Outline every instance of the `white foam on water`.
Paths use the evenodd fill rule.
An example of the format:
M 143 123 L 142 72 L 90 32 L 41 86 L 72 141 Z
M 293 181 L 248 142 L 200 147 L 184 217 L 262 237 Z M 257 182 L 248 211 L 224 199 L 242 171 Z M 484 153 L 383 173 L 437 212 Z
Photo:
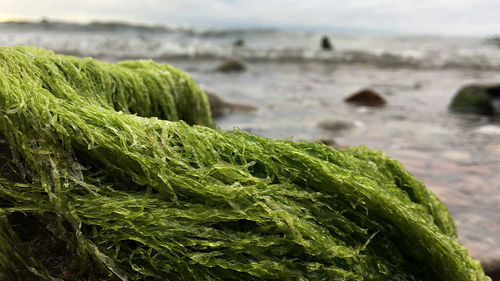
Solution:
M 485 125 L 476 129 L 475 132 L 480 134 L 493 135 L 500 135 L 500 126 L 494 125 Z

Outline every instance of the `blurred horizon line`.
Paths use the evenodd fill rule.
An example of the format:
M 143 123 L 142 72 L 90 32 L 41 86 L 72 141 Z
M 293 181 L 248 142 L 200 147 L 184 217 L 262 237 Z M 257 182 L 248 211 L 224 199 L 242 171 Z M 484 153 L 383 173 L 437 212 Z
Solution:
M 62 24 L 80 26 L 90 26 L 94 25 L 107 26 L 115 25 L 125 27 L 133 27 L 169 30 L 198 30 L 202 31 L 215 30 L 232 30 L 236 31 L 241 30 L 275 31 L 312 33 L 364 35 L 374 35 L 430 37 L 471 38 L 478 38 L 499 37 L 498 33 L 486 35 L 464 35 L 433 33 L 392 31 L 381 29 L 373 29 L 341 26 L 329 27 L 320 27 L 285 25 L 274 26 L 268 25 L 231 24 L 231 26 L 225 25 L 211 25 L 213 26 L 190 24 L 170 24 L 150 21 L 115 19 L 111 18 L 106 19 L 94 17 L 95 18 L 75 18 L 71 19 L 54 17 L 50 18 L 45 16 L 39 17 L 5 16 L 0 15 L 0 24 L 20 24 L 24 23 L 31 24 Z

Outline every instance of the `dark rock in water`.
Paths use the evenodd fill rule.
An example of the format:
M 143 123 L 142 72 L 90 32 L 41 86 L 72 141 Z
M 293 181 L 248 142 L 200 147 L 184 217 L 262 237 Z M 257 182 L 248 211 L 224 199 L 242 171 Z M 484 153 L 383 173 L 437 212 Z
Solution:
M 500 85 L 468 85 L 459 90 L 450 104 L 450 109 L 457 112 L 475 113 L 489 115 L 500 114 Z
M 493 281 L 500 281 L 500 257 L 495 258 L 497 259 L 485 260 L 481 260 L 481 264 L 483 268 L 486 275 L 490 277 Z
M 364 89 L 359 91 L 344 99 L 345 102 L 352 103 L 360 105 L 369 106 L 385 106 L 387 103 L 385 99 L 379 94 L 370 89 Z
M 336 144 L 335 140 L 329 138 L 323 137 L 318 137 L 320 138 L 315 138 L 310 141 L 316 143 L 321 143 L 326 145 L 329 146 L 335 146 Z
M 242 71 L 246 69 L 246 67 L 242 61 L 235 59 L 230 59 L 223 62 L 223 63 L 218 66 L 216 70 L 222 72 L 231 72 Z
M 248 113 L 256 110 L 255 106 L 249 104 L 229 102 L 222 99 L 214 93 L 208 92 L 206 91 L 209 101 L 211 112 L 213 118 L 221 117 L 229 113 L 240 112 L 244 113 Z
M 330 120 L 326 120 L 322 121 L 317 125 L 322 129 L 330 131 L 337 132 L 348 130 L 354 128 L 355 126 L 353 122 L 341 120 L 332 119 Z
M 238 39 L 233 42 L 233 46 L 236 47 L 243 47 L 245 43 L 245 41 L 241 38 Z
M 209 101 L 211 112 L 213 118 L 223 116 L 225 113 L 227 105 L 228 104 L 219 97 L 211 92 L 205 91 Z
M 485 43 L 497 46 L 498 47 L 500 47 L 500 36 L 493 36 L 485 39 Z
M 323 36 L 321 40 L 321 49 L 324 50 L 328 51 L 329 50 L 333 50 L 333 46 L 330 41 L 328 37 L 327 36 Z

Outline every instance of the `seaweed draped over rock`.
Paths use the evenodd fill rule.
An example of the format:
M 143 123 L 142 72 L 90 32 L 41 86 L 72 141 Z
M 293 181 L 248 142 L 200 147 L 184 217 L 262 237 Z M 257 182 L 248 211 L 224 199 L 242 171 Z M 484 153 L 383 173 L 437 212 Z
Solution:
M 52 52 L 43 49 L 14 47 L 16 48 L 2 48 L 0 54 L 4 90 L 14 90 L 14 83 L 18 90 L 48 92 L 56 98 L 62 100 L 73 100 L 78 96 L 82 101 L 91 103 L 95 106 L 111 109 L 129 114 L 136 114 L 143 117 L 157 117 L 161 119 L 174 121 L 183 120 L 189 124 L 196 124 L 214 127 L 208 108 L 208 100 L 203 92 L 185 73 L 166 64 L 157 64 L 151 61 L 124 61 L 115 65 L 101 62 L 87 58 L 83 59 L 67 56 L 56 55 Z
M 478 262 L 469 257 L 465 248 L 458 243 L 454 224 L 442 203 L 396 161 L 363 147 L 338 150 L 319 144 L 266 139 L 238 131 L 228 133 L 205 127 L 213 125 L 205 97 L 186 75 L 168 66 L 144 61 L 119 63 L 115 65 L 57 55 L 39 49 L 15 47 L 0 49 L 0 132 L 4 139 L 0 146 L 3 161 L 0 180 L 0 279 L 12 280 L 211 280 L 488 280 Z

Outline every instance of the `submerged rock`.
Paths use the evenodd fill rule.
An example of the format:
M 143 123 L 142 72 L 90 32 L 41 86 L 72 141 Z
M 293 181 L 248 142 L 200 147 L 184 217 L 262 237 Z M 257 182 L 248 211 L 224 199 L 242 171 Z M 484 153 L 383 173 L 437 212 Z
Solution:
M 243 47 L 245 43 L 245 41 L 241 38 L 238 39 L 233 42 L 233 46 L 236 47 Z
M 321 49 L 327 51 L 333 50 L 333 46 L 330 41 L 328 37 L 327 36 L 323 36 L 321 39 Z
M 335 146 L 337 144 L 335 140 L 330 138 L 324 137 L 318 137 L 311 140 L 311 142 L 315 143 L 320 143 L 329 146 Z
M 355 127 L 355 123 L 350 121 L 340 120 L 335 119 L 331 119 L 329 120 L 325 120 L 320 122 L 318 125 L 322 129 L 334 132 L 339 132 L 349 130 Z
M 500 47 L 500 36 L 496 35 L 497 36 L 492 36 L 485 39 L 484 42 L 489 44 L 494 45 L 497 47 Z
M 460 89 L 453 99 L 449 106 L 452 111 L 490 115 L 500 114 L 500 85 L 469 85 Z
M 354 104 L 367 106 L 378 107 L 384 106 L 388 103 L 386 101 L 381 95 L 370 89 L 364 89 L 359 91 L 344 99 L 345 102 L 352 103 Z
M 481 260 L 481 263 L 484 269 L 486 275 L 488 275 L 493 281 L 497 281 L 500 280 L 500 257 L 495 258 L 486 260 Z
M 246 68 L 245 64 L 241 61 L 236 59 L 228 59 L 220 64 L 216 69 L 217 71 L 222 72 L 231 72 L 244 71 Z
M 229 102 L 224 100 L 217 95 L 211 92 L 205 91 L 208 98 L 213 119 L 214 118 L 221 117 L 227 114 L 236 112 L 240 112 L 247 113 L 255 111 L 257 109 L 255 106 L 248 104 L 236 102 Z

